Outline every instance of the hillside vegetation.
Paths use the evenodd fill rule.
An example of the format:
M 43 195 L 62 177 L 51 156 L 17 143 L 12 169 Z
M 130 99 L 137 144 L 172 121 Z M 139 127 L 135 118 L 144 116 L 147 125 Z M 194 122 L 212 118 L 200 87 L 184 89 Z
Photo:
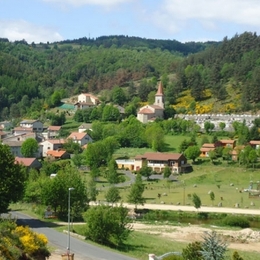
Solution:
M 132 93 L 124 103 L 129 103 L 134 96 L 141 97 L 141 101 L 149 101 L 149 92 L 156 91 L 157 79 L 162 79 L 165 92 L 167 105 L 174 105 L 178 112 L 191 112 L 195 113 L 216 112 L 240 112 L 259 108 L 260 94 L 259 82 L 260 68 L 260 38 L 255 33 L 245 32 L 230 39 L 224 38 L 222 42 L 194 43 L 196 42 L 183 43 L 173 40 L 166 40 L 144 39 L 138 37 L 116 36 L 105 36 L 94 39 L 84 38 L 44 44 L 28 44 L 24 41 L 10 42 L 6 39 L 0 39 L 0 120 L 13 118 L 28 117 L 37 118 L 45 110 L 59 105 L 61 99 L 84 92 L 89 92 L 97 94 L 105 90 L 110 90 L 118 86 L 123 88 L 126 93 L 131 89 Z M 145 90 L 146 95 L 142 96 L 138 91 L 141 82 L 149 86 Z M 185 106 L 182 100 L 192 97 Z M 106 102 L 112 101 L 106 98 Z

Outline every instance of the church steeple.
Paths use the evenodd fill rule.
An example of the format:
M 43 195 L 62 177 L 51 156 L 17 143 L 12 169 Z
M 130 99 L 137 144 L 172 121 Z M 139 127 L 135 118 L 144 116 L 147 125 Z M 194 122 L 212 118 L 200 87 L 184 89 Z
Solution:
M 163 108 L 164 108 L 164 98 L 163 87 L 161 81 L 159 83 L 157 92 L 155 96 L 155 101 L 154 105 L 157 105 Z

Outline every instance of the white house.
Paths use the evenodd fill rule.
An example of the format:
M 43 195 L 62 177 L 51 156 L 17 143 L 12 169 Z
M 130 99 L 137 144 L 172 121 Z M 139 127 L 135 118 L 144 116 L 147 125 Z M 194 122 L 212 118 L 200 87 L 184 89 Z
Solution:
M 48 139 L 50 140 L 46 140 L 40 143 L 41 151 L 42 151 L 42 155 L 43 157 L 47 157 L 47 152 L 50 150 L 57 150 L 63 147 L 64 142 L 65 143 L 64 139 Z
M 77 103 L 74 104 L 74 107 L 77 109 L 83 109 L 91 107 L 96 106 L 100 103 L 99 99 L 95 96 L 91 94 L 85 93 L 81 93 L 83 94 L 78 95 L 78 99 Z
M 158 90 L 155 96 L 155 101 L 153 105 L 148 105 L 141 107 L 137 114 L 137 118 L 140 122 L 145 123 L 152 121 L 153 121 L 157 118 L 163 118 L 164 116 L 164 97 L 162 84 L 160 81 L 158 88 Z
M 24 120 L 20 122 L 20 127 L 25 128 L 30 128 L 35 132 L 43 132 L 43 123 L 38 120 Z
M 66 138 L 68 139 L 72 139 L 76 144 L 77 142 L 80 146 L 84 146 L 84 145 L 92 142 L 93 141 L 92 139 L 87 133 L 83 132 L 81 133 L 77 132 L 73 132 Z

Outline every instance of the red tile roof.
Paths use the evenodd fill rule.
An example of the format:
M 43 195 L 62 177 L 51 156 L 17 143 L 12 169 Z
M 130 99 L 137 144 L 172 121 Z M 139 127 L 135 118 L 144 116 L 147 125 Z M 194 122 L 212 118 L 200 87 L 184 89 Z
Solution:
M 215 148 L 215 144 L 209 143 L 204 143 L 202 146 L 202 148 Z
M 150 109 L 146 107 L 147 108 L 144 108 L 137 113 L 141 114 L 154 114 L 154 112 Z
M 251 140 L 249 143 L 253 145 L 259 145 L 260 143 L 260 141 L 256 140 Z
M 72 138 L 71 139 L 81 140 L 88 134 L 86 133 L 73 132 L 68 136 L 67 140 L 68 139 Z
M 158 152 L 152 153 L 153 152 L 148 152 L 142 155 L 138 155 L 134 158 L 136 159 L 140 159 L 155 160 L 167 161 L 170 160 L 177 160 L 183 155 L 179 153 L 162 153 Z
M 67 151 L 61 150 L 49 150 L 48 152 L 47 150 L 47 155 L 52 156 L 56 158 L 59 158 L 63 156 L 66 152 Z
M 53 131 L 59 131 L 61 128 L 61 126 L 50 126 L 49 125 L 48 130 Z
M 15 162 L 19 164 L 23 164 L 24 166 L 28 166 L 27 167 L 32 165 L 32 163 L 37 159 L 35 158 L 25 158 L 15 157 Z
M 157 97 L 158 95 L 161 96 L 163 95 L 163 89 L 161 81 L 160 82 L 158 88 L 158 90 L 156 94 Z
M 220 140 L 221 143 L 226 144 L 234 144 L 235 142 L 235 140 Z

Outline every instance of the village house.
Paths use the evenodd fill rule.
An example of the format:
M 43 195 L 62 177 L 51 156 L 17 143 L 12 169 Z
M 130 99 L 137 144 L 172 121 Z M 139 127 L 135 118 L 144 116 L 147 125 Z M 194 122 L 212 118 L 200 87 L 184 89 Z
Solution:
M 140 122 L 145 123 L 147 123 L 153 121 L 157 118 L 163 118 L 164 116 L 164 96 L 162 84 L 160 81 L 158 88 L 158 90 L 155 96 L 155 101 L 153 105 L 148 105 L 141 107 L 137 114 L 137 118 Z
M 74 105 L 75 109 L 83 109 L 92 107 L 96 106 L 100 103 L 99 99 L 95 96 L 91 94 L 85 93 L 80 93 L 82 94 L 78 95 L 78 100 Z
M 259 149 L 260 145 L 260 141 L 258 140 L 252 140 L 248 143 L 253 147 L 251 148 L 258 149 Z
M 64 139 L 48 139 L 50 140 L 46 140 L 40 143 L 42 154 L 43 157 L 47 157 L 47 152 L 51 150 L 57 150 L 63 147 L 64 143 L 65 143 Z
M 2 143 L 9 146 L 10 148 L 11 153 L 15 156 L 22 157 L 23 157 L 22 153 L 21 152 L 21 147 L 23 142 L 21 141 L 10 141 L 5 139 L 5 140 L 2 141 Z
M 2 128 L 2 130 L 8 130 L 12 128 L 13 126 L 12 122 L 8 121 L 4 121 L 0 122 L 0 128 Z
M 236 144 L 236 140 L 232 140 L 226 139 L 228 140 L 221 140 L 219 141 L 222 147 L 223 145 L 224 148 L 229 147 L 233 149 L 235 148 Z
M 67 140 L 72 138 L 73 142 L 77 143 L 81 146 L 83 146 L 87 144 L 92 142 L 93 141 L 92 139 L 87 133 L 83 132 L 82 133 L 76 132 L 72 132 L 67 138 Z
M 25 128 L 29 128 L 33 130 L 31 131 L 38 132 L 43 132 L 43 123 L 38 120 L 24 120 L 20 122 L 20 127 Z
M 47 157 L 49 157 L 56 160 L 61 159 L 70 159 L 70 154 L 68 153 L 64 150 L 59 149 L 57 150 L 51 150 L 47 151 Z
M 200 157 L 209 157 L 209 153 L 210 151 L 214 151 L 216 149 L 216 145 L 211 143 L 204 143 L 200 149 L 201 155 L 200 153 Z
M 60 129 L 61 131 L 61 126 L 49 126 L 47 129 L 47 139 L 53 139 L 58 137 L 59 135 Z
M 28 168 L 30 169 L 32 168 L 38 170 L 42 167 L 42 164 L 35 158 L 25 158 L 15 157 L 15 162 L 19 164 L 23 165 Z
M 18 126 L 20 127 L 15 127 L 13 130 L 13 135 L 15 135 L 15 136 L 24 134 L 33 133 L 33 129 L 31 128 L 24 127 Z
M 179 153 L 172 153 L 148 152 L 142 155 L 137 155 L 135 158 L 134 170 L 138 171 L 141 168 L 146 164 L 147 164 L 147 166 L 152 168 L 152 170 L 158 173 L 164 172 L 163 171 L 166 166 L 170 168 L 173 173 L 179 173 L 186 172 L 191 170 L 191 165 L 187 164 L 187 160 L 185 156 L 183 154 Z
M 78 128 L 78 132 L 81 133 L 86 131 L 90 129 L 91 129 L 92 125 L 91 123 L 85 123 L 81 124 Z

